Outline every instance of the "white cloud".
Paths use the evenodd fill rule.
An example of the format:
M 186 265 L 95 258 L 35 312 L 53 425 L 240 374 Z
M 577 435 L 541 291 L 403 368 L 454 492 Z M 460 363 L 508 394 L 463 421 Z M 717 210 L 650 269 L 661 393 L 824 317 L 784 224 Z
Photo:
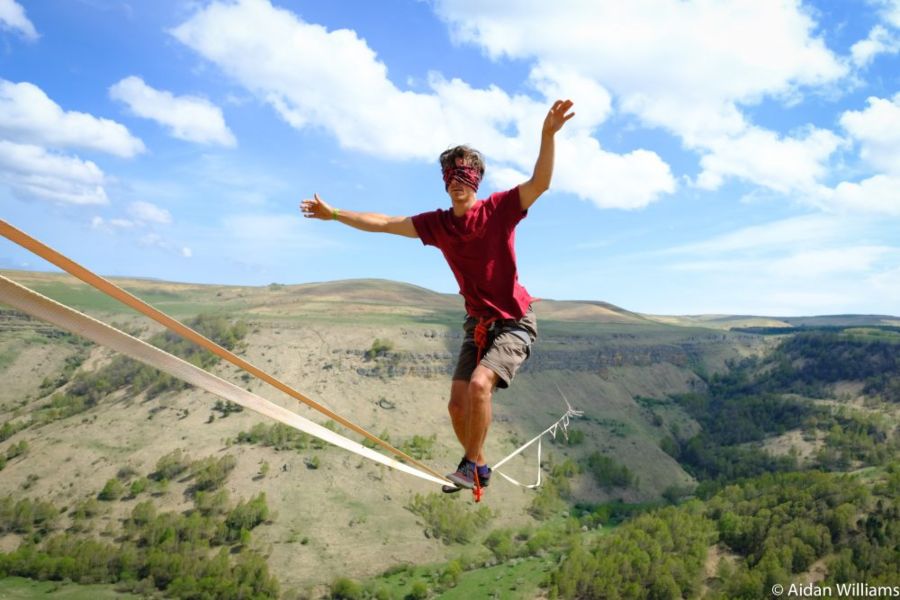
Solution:
M 872 232 L 872 219 L 832 214 L 816 214 L 800 216 L 742 228 L 698 242 L 670 248 L 647 256 L 654 265 L 660 265 L 673 276 L 683 279 L 689 276 L 697 285 L 693 311 L 713 310 L 717 302 L 724 302 L 732 313 L 792 315 L 859 311 L 859 306 L 872 306 L 874 297 L 878 306 L 891 306 L 890 293 L 897 297 L 898 288 L 889 279 L 900 267 L 900 246 L 859 240 Z
M 91 221 L 91 227 L 93 229 L 110 233 L 117 230 L 127 230 L 134 229 L 138 224 L 131 220 L 118 218 L 108 219 L 98 216 L 94 216 Z
M 719 139 L 709 145 L 711 152 L 702 157 L 700 163 L 703 170 L 696 182 L 703 189 L 717 189 L 726 177 L 734 177 L 753 182 L 782 193 L 810 188 L 827 175 L 827 160 L 842 143 L 842 139 L 828 130 L 808 128 L 801 137 L 779 137 L 775 132 L 753 127 L 734 137 Z
M 478 90 L 457 79 L 448 80 L 433 72 L 428 78 L 428 94 L 401 90 L 388 78 L 387 69 L 368 45 L 351 30 L 329 31 L 318 25 L 306 23 L 290 12 L 272 7 L 268 0 L 243 0 L 229 4 L 214 2 L 172 31 L 175 37 L 211 61 L 248 90 L 271 105 L 287 123 L 296 128 L 321 127 L 332 133 L 343 147 L 391 159 L 435 160 L 441 151 L 454 143 L 470 143 L 484 152 L 503 181 L 513 173 L 530 173 L 537 153 L 541 123 L 553 97 L 538 101 L 523 95 L 511 95 L 494 86 Z M 531 75 L 532 86 L 545 94 L 557 94 L 568 85 L 585 96 L 585 106 L 559 137 L 560 156 L 567 154 L 568 170 L 559 160 L 559 175 L 554 181 L 554 188 L 577 193 L 601 206 L 637 207 L 645 205 L 675 188 L 669 168 L 656 154 L 645 150 L 617 155 L 604 151 L 589 132 L 610 113 L 610 96 L 604 87 L 570 67 L 549 63 L 536 66 Z M 593 183 L 598 172 L 609 178 L 602 188 Z M 633 173 L 652 174 L 640 179 L 628 179 Z M 625 190 L 628 196 L 615 195 L 608 190 Z
M 132 216 L 139 221 L 147 223 L 166 224 L 170 224 L 172 221 L 171 213 L 167 210 L 145 201 L 135 201 L 129 207 L 129 211 Z
M 879 214 L 900 217 L 900 176 L 879 174 L 858 182 L 842 182 L 833 188 L 822 186 L 818 187 L 809 197 L 810 201 L 827 209 L 843 213 L 853 214 L 858 213 Z
M 193 256 L 193 252 L 191 248 L 189 247 L 182 247 L 181 252 L 181 253 L 184 258 L 190 258 Z
M 861 245 L 810 250 L 797 252 L 772 261 L 764 269 L 774 276 L 785 279 L 819 279 L 847 275 L 853 276 L 870 271 L 878 264 L 879 260 L 897 250 L 884 246 Z
M 52 153 L 38 146 L 15 143 L 0 139 L 0 181 L 10 187 L 14 194 L 24 199 L 37 199 L 70 204 L 106 204 L 109 200 L 103 187 L 104 175 L 95 163 L 77 158 Z
M 873 0 L 873 3 L 879 6 L 882 20 L 893 27 L 900 29 L 900 0 Z
M 141 140 L 131 135 L 126 127 L 111 120 L 76 111 L 65 111 L 38 87 L 28 82 L 16 83 L 0 79 L 0 135 L 13 141 L 44 146 L 89 149 L 125 157 L 131 157 L 145 150 Z
M 665 0 L 637 0 L 625 3 L 584 0 L 567 2 L 564 8 L 536 0 L 482 3 L 475 0 L 437 0 L 435 10 L 448 23 L 457 40 L 481 45 L 492 57 L 533 58 L 548 64 L 565 65 L 599 81 L 628 101 L 632 97 L 694 99 L 709 107 L 757 100 L 765 95 L 781 95 L 801 85 L 817 85 L 839 79 L 847 70 L 814 34 L 815 24 L 798 2 L 770 0 L 749 3 L 738 0 L 716 2 Z M 681 126 L 674 118 L 660 124 L 680 132 Z
M 750 124 L 742 109 L 767 97 L 792 102 L 804 88 L 832 84 L 849 73 L 847 66 L 815 35 L 816 23 L 798 1 L 767 0 L 763 1 L 637 0 L 630 2 L 597 2 L 593 0 L 573 0 L 562 7 L 537 0 L 482 3 L 474 0 L 437 0 L 435 10 L 449 25 L 455 40 L 480 46 L 489 56 L 534 60 L 546 71 L 575 73 L 612 92 L 622 110 L 634 114 L 647 126 L 661 127 L 680 137 L 686 146 L 703 154 L 707 171 L 701 184 L 715 188 L 726 177 L 740 177 L 781 190 L 807 184 L 824 173 L 823 159 L 836 142 L 824 132 L 798 140 L 784 139 Z M 793 177 L 783 165 L 757 157 L 761 145 L 786 157 L 803 172 Z
M 861 111 L 846 111 L 840 118 L 841 125 L 861 146 L 860 157 L 875 168 L 896 175 L 900 175 L 900 92 L 891 100 L 874 97 L 868 98 L 868 107 Z
M 140 117 L 151 119 L 167 127 L 173 136 L 179 139 L 202 144 L 216 144 L 233 148 L 237 143 L 233 134 L 227 126 L 220 108 L 205 99 L 192 96 L 175 96 L 167 91 L 155 89 L 149 86 L 139 77 L 130 76 L 111 86 L 109 92 L 111 97 L 127 104 L 132 112 Z
M 876 25 L 870 32 L 867 38 L 856 43 L 851 48 L 851 55 L 853 64 L 858 67 L 866 67 L 880 54 L 897 54 L 900 50 L 900 37 L 893 33 L 888 31 L 884 26 Z
M 0 28 L 16 31 L 29 40 L 36 40 L 39 36 L 31 21 L 27 17 L 24 8 L 13 0 L 0 0 Z
M 806 248 L 846 237 L 850 232 L 847 221 L 829 215 L 804 215 L 746 227 L 699 242 L 669 248 L 665 253 L 682 253 L 718 255 L 731 252 L 762 253 L 789 248 Z

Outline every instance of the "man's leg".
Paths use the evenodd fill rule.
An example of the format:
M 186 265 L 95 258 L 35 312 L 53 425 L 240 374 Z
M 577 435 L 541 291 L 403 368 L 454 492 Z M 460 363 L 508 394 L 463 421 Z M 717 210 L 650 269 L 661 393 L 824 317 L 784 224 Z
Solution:
M 453 380 L 451 384 L 451 391 L 448 409 L 454 432 L 461 445 L 465 448 L 466 432 L 466 426 L 468 399 L 467 393 L 469 382 L 464 380 Z
M 460 380 L 453 380 L 451 386 L 451 390 L 450 401 L 448 405 L 448 409 L 455 434 L 465 452 L 468 436 L 468 427 L 470 399 L 469 389 L 470 385 L 470 381 Z M 483 451 L 478 458 L 478 464 L 484 464 Z M 490 414 L 487 419 L 490 420 Z
M 485 464 L 483 449 L 487 434 L 492 418 L 492 393 L 499 377 L 495 372 L 482 365 L 478 365 L 473 373 L 467 388 L 467 406 L 466 422 L 463 442 L 466 458 L 478 464 Z

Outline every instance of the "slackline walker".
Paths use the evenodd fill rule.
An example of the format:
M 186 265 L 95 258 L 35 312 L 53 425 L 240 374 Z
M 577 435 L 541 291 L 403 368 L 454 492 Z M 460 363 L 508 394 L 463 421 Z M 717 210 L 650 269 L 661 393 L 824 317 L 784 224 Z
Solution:
M 0 231 L 4 236 L 106 294 L 119 300 L 130 307 L 275 387 L 396 455 L 397 459 L 390 458 L 203 370 L 177 357 L 18 284 L 0 275 L 0 300 L 22 311 L 115 350 L 200 388 L 332 444 L 384 465 L 431 482 L 446 485 L 448 480 L 433 470 L 326 407 L 308 398 L 293 388 L 215 343 L 187 326 L 157 310 L 111 282 L 97 275 L 0 219 Z M 522 486 L 532 488 L 540 485 L 540 440 L 546 432 L 555 436 L 560 427 L 565 435 L 571 417 L 581 416 L 582 412 L 573 410 L 566 399 L 567 412 L 547 429 L 495 465 L 495 469 L 508 461 L 533 443 L 538 442 L 538 479 L 535 485 Z M 481 487 L 473 490 L 476 502 L 481 498 Z M 501 473 L 504 478 L 517 485 L 524 485 Z

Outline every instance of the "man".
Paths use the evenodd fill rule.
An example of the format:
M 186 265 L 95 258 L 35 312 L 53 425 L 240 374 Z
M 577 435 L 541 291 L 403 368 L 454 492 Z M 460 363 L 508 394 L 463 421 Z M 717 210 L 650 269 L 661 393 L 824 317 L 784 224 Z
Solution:
M 530 354 L 530 347 L 537 336 L 536 321 L 531 306 L 532 298 L 518 282 L 514 246 L 514 228 L 541 194 L 549 188 L 554 165 L 555 135 L 574 114 L 569 112 L 573 105 L 571 100 L 558 100 L 551 107 L 543 124 L 539 153 L 531 179 L 512 189 L 478 201 L 476 194 L 485 169 L 481 155 L 470 147 L 458 146 L 442 153 L 440 159 L 445 186 L 452 205 L 450 210 L 437 210 L 410 217 L 393 217 L 375 213 L 354 212 L 332 208 L 316 194 L 300 204 L 305 217 L 339 221 L 344 224 L 365 231 L 390 233 L 420 239 L 423 244 L 436 246 L 441 250 L 456 278 L 466 305 L 465 336 L 452 382 L 449 411 L 454 431 L 464 450 L 464 456 L 456 471 L 447 476 L 456 486 L 443 486 L 447 493 L 488 485 L 491 473 L 482 451 L 492 416 L 491 401 L 494 387 L 508 388 L 517 370 Z

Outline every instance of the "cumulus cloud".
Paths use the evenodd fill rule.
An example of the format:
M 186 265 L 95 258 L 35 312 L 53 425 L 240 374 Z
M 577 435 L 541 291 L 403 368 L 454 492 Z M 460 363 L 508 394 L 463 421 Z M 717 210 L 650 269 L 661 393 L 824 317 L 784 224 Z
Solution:
M 900 92 L 890 100 L 876 97 L 867 98 L 868 107 L 861 111 L 847 111 L 840 118 L 841 124 L 851 137 L 861 145 L 860 157 L 876 169 L 900 176 Z
M 895 28 L 900 29 L 900 0 L 872 0 L 874 4 L 878 6 L 881 17 L 884 22 Z
M 737 0 L 716 2 L 669 0 L 638 0 L 626 3 L 611 3 L 586 0 L 567 2 L 565 9 L 537 0 L 482 3 L 475 0 L 438 0 L 435 5 L 436 13 L 448 23 L 457 40 L 482 46 L 492 57 L 531 58 L 549 64 L 564 65 L 607 85 L 626 100 L 633 96 L 693 98 L 709 106 L 757 100 L 763 96 L 784 94 L 799 86 L 820 84 L 836 80 L 846 74 L 846 67 L 814 35 L 815 23 L 798 3 L 771 0 L 749 3 Z M 678 131 L 679 123 L 668 120 L 664 124 Z
M 854 65 L 858 67 L 866 67 L 880 54 L 895 54 L 900 52 L 900 37 L 890 31 L 881 25 L 876 25 L 871 31 L 867 38 L 856 43 L 851 48 L 851 58 Z
M 41 147 L 28 144 L 20 144 L 0 139 L 0 181 L 8 186 L 16 196 L 25 199 L 37 199 L 68 204 L 105 204 L 109 201 L 103 187 L 104 175 L 95 163 L 74 157 L 53 153 Z
M 700 163 L 703 170 L 697 180 L 698 186 L 705 189 L 717 189 L 728 176 L 752 182 L 782 193 L 811 188 L 828 174 L 827 161 L 832 154 L 842 143 L 842 139 L 831 131 L 811 127 L 800 137 L 781 137 L 773 131 L 753 127 L 732 138 L 723 137 L 709 144 L 710 152 L 701 158 Z
M 596 80 L 560 62 L 534 65 L 529 82 L 546 97 L 539 101 L 524 95 L 512 95 L 493 85 L 479 90 L 458 79 L 447 79 L 436 73 L 429 75 L 427 94 L 399 89 L 389 78 L 387 69 L 367 43 L 350 30 L 331 30 L 305 22 L 289 11 L 273 7 L 268 0 L 244 0 L 227 4 L 215 2 L 194 14 L 189 20 L 172 30 L 173 36 L 217 65 L 251 93 L 269 103 L 287 123 L 296 128 L 315 126 L 329 131 L 343 147 L 391 159 L 433 160 L 445 147 L 458 141 L 471 143 L 486 153 L 497 173 L 496 181 L 531 172 L 538 147 L 540 126 L 551 101 L 564 92 L 578 101 L 578 116 L 560 134 L 558 146 L 561 157 L 554 188 L 579 194 L 601 206 L 640 207 L 675 189 L 669 166 L 655 153 L 643 149 L 622 155 L 606 152 L 590 134 L 592 129 L 605 120 L 611 111 L 611 95 Z M 630 179 L 636 172 L 647 177 Z M 584 107 L 575 94 L 583 94 Z
M 703 155 L 705 173 L 700 182 L 703 187 L 715 188 L 727 177 L 740 177 L 782 192 L 822 175 L 826 159 L 838 141 L 825 131 L 792 140 L 754 126 L 745 115 L 745 108 L 767 97 L 790 101 L 806 88 L 830 84 L 848 75 L 848 67 L 815 35 L 816 23 L 798 2 L 764 1 L 749 3 L 738 0 L 711 3 L 698 0 L 640 0 L 624 3 L 604 3 L 587 0 L 568 1 L 564 9 L 538 0 L 482 3 L 474 0 L 436 0 L 435 9 L 458 42 L 479 45 L 490 57 L 535 60 L 546 72 L 571 72 L 611 91 L 619 108 L 638 117 L 647 126 L 662 128 L 678 136 L 687 147 Z M 802 175 L 793 178 L 781 164 L 759 158 L 756 153 L 762 147 L 773 150 L 802 168 Z
M 9 29 L 18 33 L 29 40 L 35 40 L 39 37 L 36 29 L 27 17 L 23 7 L 13 0 L 0 0 L 0 28 L 5 29 Z
M 858 182 L 842 182 L 832 188 L 823 186 L 818 187 L 810 196 L 811 201 L 827 209 L 844 213 L 864 213 L 879 214 L 900 217 L 900 176 L 879 174 Z
M 76 111 L 65 111 L 38 87 L 28 82 L 16 83 L 0 79 L 0 135 L 12 141 L 51 147 L 78 148 L 98 151 L 124 157 L 131 157 L 145 150 L 143 142 L 132 135 L 125 126 L 111 120 Z
M 126 104 L 135 115 L 156 121 L 166 127 L 175 138 L 202 144 L 214 144 L 230 147 L 236 146 L 236 139 L 226 124 L 221 109 L 205 99 L 192 96 L 175 96 L 167 91 L 155 89 L 149 86 L 139 77 L 129 76 L 111 86 L 109 92 L 111 97 Z

